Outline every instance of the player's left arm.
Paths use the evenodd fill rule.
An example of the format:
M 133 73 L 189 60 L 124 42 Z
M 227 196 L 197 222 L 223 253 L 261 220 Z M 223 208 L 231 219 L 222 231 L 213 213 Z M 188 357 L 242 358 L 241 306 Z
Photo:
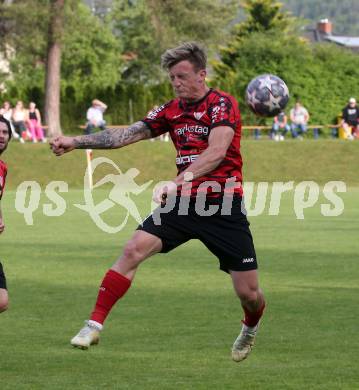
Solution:
M 234 135 L 234 129 L 228 126 L 217 126 L 211 130 L 208 140 L 208 146 L 206 150 L 200 154 L 196 160 L 185 170 L 178 175 L 174 181 L 177 185 L 182 185 L 186 181 L 184 175 L 192 177 L 192 180 L 203 176 L 214 170 L 222 161 L 225 157 Z M 189 176 L 185 174 L 189 172 Z

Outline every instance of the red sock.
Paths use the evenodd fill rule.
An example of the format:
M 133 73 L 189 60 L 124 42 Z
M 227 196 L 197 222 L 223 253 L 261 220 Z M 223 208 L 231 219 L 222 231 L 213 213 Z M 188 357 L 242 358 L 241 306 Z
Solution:
M 263 306 L 258 311 L 253 313 L 249 311 L 244 306 L 243 308 L 245 315 L 245 317 L 243 321 L 242 322 L 246 325 L 250 327 L 253 327 L 257 325 L 259 321 L 263 314 L 265 307 L 265 303 L 263 303 Z
M 102 324 L 105 320 L 111 309 L 118 299 L 122 297 L 126 293 L 129 288 L 131 284 L 131 280 L 127 278 L 119 273 L 110 269 L 106 274 L 101 284 L 98 295 L 95 307 L 91 315 L 90 319 L 99 323 Z

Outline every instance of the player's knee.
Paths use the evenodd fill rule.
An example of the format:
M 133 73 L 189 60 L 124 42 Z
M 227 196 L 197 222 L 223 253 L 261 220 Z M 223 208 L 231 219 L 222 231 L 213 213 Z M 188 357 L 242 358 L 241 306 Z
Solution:
M 254 287 L 252 288 L 249 286 L 244 287 L 246 288 L 238 288 L 237 290 L 237 294 L 243 304 L 244 303 L 250 304 L 253 302 L 257 302 L 258 300 L 259 292 L 258 288 Z
M 8 308 L 8 300 L 7 296 L 4 295 L 0 295 L 0 313 L 6 311 Z
M 125 246 L 123 256 L 124 254 L 124 259 L 125 259 L 129 262 L 134 263 L 132 264 L 137 264 L 143 259 L 143 255 L 140 249 L 138 242 L 135 240 L 129 240 Z

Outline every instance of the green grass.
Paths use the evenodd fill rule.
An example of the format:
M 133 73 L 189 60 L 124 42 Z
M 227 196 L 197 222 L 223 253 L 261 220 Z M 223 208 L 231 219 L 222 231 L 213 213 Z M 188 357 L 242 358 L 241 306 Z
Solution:
M 343 197 L 346 209 L 340 217 L 321 217 L 319 204 L 305 211 L 305 220 L 297 220 L 292 209 L 293 193 L 287 193 L 283 200 L 279 216 L 261 215 L 250 219 L 260 265 L 260 281 L 266 295 L 268 305 L 252 356 L 238 365 L 230 360 L 230 347 L 240 328 L 241 311 L 238 299 L 234 296 L 229 277 L 218 269 L 217 260 L 198 242 L 192 241 L 167 255 L 158 255 L 144 263 L 126 297 L 118 304 L 109 317 L 99 346 L 86 351 L 71 349 L 69 342 L 91 310 L 102 276 L 117 257 L 136 225 L 132 219 L 120 234 L 111 235 L 101 232 L 85 213 L 73 207 L 73 203 L 82 203 L 82 192 L 73 190 L 66 194 L 67 210 L 62 217 L 45 217 L 40 209 L 34 213 L 34 226 L 26 226 L 22 215 L 14 210 L 14 192 L 8 192 L 4 199 L 3 208 L 7 229 L 1 239 L 1 257 L 7 273 L 11 303 L 10 311 L 0 315 L 0 386 L 2 390 L 41 389 L 171 389 L 320 390 L 353 390 L 358 388 L 358 276 L 358 205 L 359 187 L 351 187 Z M 114 223 L 122 218 L 120 207 L 106 213 L 106 220 Z M 143 216 L 147 214 L 150 193 L 137 199 Z M 275 148 L 291 148 L 291 143 L 284 145 L 268 144 L 268 154 Z M 40 160 L 50 162 L 42 148 L 38 148 Z M 357 148 L 354 144 L 334 145 L 339 148 Z M 99 200 L 106 196 L 105 190 L 97 192 Z M 245 146 L 246 153 L 255 146 L 248 142 Z M 325 146 L 308 142 L 308 148 Z M 157 143 L 154 148 L 167 147 L 162 143 Z M 258 156 L 264 143 L 258 143 Z M 43 195 L 41 205 L 47 201 Z
M 359 142 L 352 142 L 336 140 L 325 139 L 321 140 L 306 140 L 302 142 L 290 140 L 281 143 L 249 140 L 244 140 L 242 144 L 242 151 L 244 162 L 244 177 L 246 181 L 284 181 L 293 180 L 297 182 L 305 180 L 312 180 L 322 183 L 332 180 L 344 180 L 348 185 L 359 186 L 359 180 L 357 158 L 359 154 Z M 86 162 L 85 152 L 81 150 L 75 151 L 60 158 L 56 158 L 49 150 L 49 146 L 40 144 L 28 144 L 22 145 L 14 141 L 2 157 L 9 162 L 10 168 L 8 183 L 8 189 L 15 189 L 23 180 L 36 180 L 43 187 L 53 180 L 63 180 L 68 183 L 70 189 L 82 188 Z M 112 151 L 94 151 L 94 157 L 104 156 L 113 160 L 123 172 L 132 167 L 136 167 L 140 172 L 138 182 L 144 182 L 151 179 L 162 180 L 172 179 L 175 175 L 175 151 L 172 143 L 145 141 L 120 150 Z M 106 165 L 107 171 L 103 167 L 99 167 L 95 179 L 103 177 L 110 167 Z

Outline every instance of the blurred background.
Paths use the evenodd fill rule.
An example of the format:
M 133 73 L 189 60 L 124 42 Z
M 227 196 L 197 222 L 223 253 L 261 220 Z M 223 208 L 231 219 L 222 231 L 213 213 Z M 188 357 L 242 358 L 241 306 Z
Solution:
M 337 118 L 349 97 L 359 93 L 359 2 L 355 0 L 284 0 L 280 2 L 269 0 L 219 0 L 215 1 L 201 0 L 111 0 L 1 0 L 0 5 L 0 101 L 9 100 L 13 106 L 19 100 L 36 102 L 45 119 L 44 123 L 49 126 L 48 135 L 61 133 L 78 132 L 77 126 L 85 123 L 86 110 L 95 97 L 107 103 L 106 121 L 110 124 L 127 124 L 142 117 L 152 108 L 170 99 L 173 95 L 165 73 L 160 68 L 160 56 L 167 48 L 187 40 L 197 40 L 208 48 L 210 85 L 227 90 L 238 99 L 243 115 L 243 122 L 248 125 L 266 122 L 252 116 L 244 103 L 244 90 L 249 81 L 258 74 L 273 73 L 285 80 L 291 93 L 290 107 L 299 98 L 310 112 L 312 123 L 337 123 Z

